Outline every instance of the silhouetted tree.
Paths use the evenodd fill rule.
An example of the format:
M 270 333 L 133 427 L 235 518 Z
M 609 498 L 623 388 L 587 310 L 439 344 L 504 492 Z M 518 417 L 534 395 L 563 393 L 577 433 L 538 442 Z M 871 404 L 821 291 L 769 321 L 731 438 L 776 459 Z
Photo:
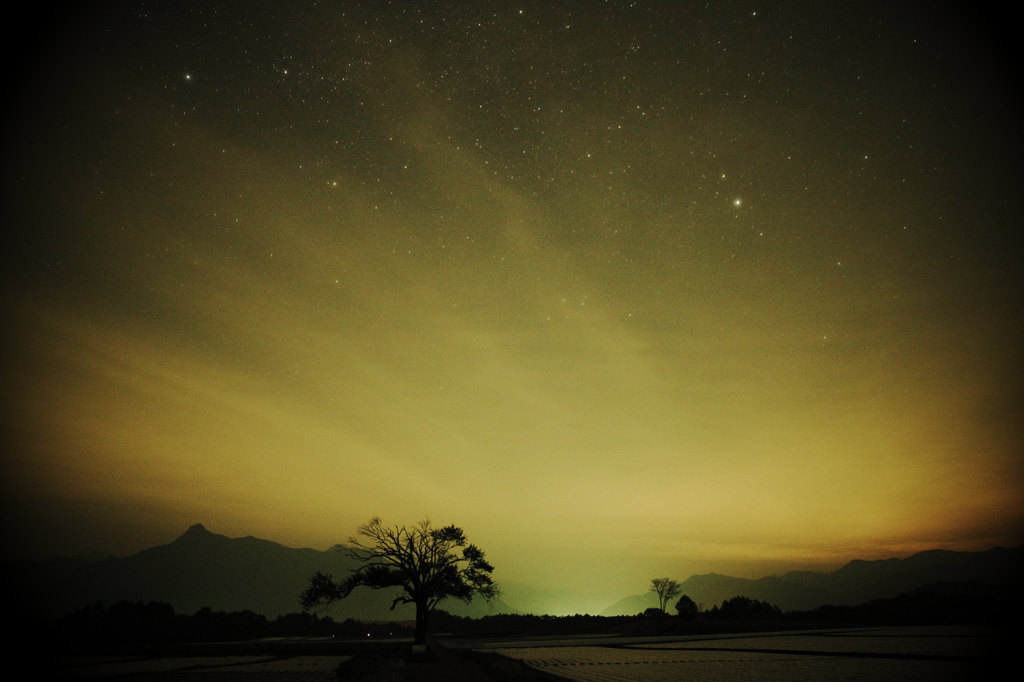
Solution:
M 430 612 L 445 598 L 452 597 L 469 603 L 476 594 L 490 600 L 500 592 L 490 575 L 494 568 L 485 560 L 484 552 L 472 544 L 468 544 L 463 530 L 452 525 L 436 529 L 426 520 L 410 528 L 403 526 L 385 527 L 377 517 L 359 528 L 357 534 L 366 540 L 352 537 L 344 551 L 362 564 L 351 575 L 337 583 L 326 573 L 318 572 L 311 577 L 310 584 L 300 597 L 304 611 L 319 605 L 327 605 L 347 597 L 355 587 L 363 586 L 378 589 L 398 587 L 403 591 L 392 601 L 392 610 L 400 603 L 414 603 L 416 610 L 415 644 L 424 644 Z
M 681 587 L 677 581 L 667 578 L 652 579 L 650 591 L 655 592 L 659 600 L 659 607 L 662 612 L 665 612 L 669 601 L 679 594 Z
M 695 602 L 687 595 L 683 595 L 675 604 L 675 608 L 679 616 L 686 619 L 691 619 L 695 617 L 699 614 L 699 608 Z

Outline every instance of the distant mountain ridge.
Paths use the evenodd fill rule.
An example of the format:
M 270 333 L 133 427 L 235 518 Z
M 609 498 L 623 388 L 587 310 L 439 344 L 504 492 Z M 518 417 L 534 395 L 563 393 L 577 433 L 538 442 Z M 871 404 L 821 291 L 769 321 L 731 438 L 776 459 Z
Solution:
M 758 579 L 745 579 L 711 573 L 692 576 L 681 583 L 681 595 L 687 595 L 705 610 L 735 596 L 744 596 L 773 604 L 785 611 L 811 610 L 824 605 L 859 605 L 875 599 L 889 598 L 930 585 L 942 583 L 977 583 L 993 585 L 1019 585 L 1024 566 L 1024 546 L 1013 548 L 998 548 L 977 552 L 960 552 L 948 550 L 927 550 L 903 559 L 853 560 L 832 573 L 795 571 L 779 576 L 770 576 Z M 603 610 L 600 615 L 633 615 L 658 604 L 653 592 L 626 597 Z
M 169 602 L 178 613 L 191 614 L 206 606 L 215 611 L 251 611 L 269 618 L 300 611 L 299 596 L 314 573 L 320 570 L 341 578 L 357 565 L 338 545 L 323 551 L 307 548 L 296 549 L 250 536 L 235 538 L 213 533 L 197 523 L 170 544 L 153 547 L 123 558 L 91 556 L 9 564 L 23 612 L 47 619 L 59 617 L 79 608 L 99 602 L 109 605 L 119 600 Z M 682 582 L 682 592 L 707 609 L 737 595 L 772 603 L 784 611 L 809 610 L 825 605 L 858 605 L 874 599 L 892 597 L 933 583 L 970 582 L 998 585 L 1019 584 L 1024 558 L 1024 546 L 1015 548 L 997 548 L 982 552 L 927 551 L 905 558 L 873 561 L 853 560 L 832 573 L 797 571 L 753 580 L 716 574 L 694 575 Z M 337 621 L 349 618 L 370 621 L 413 619 L 414 611 L 408 604 L 389 610 L 396 592 L 358 589 L 325 612 Z M 440 605 L 453 614 L 476 617 L 498 613 L 517 613 L 516 607 L 499 598 L 488 604 L 478 600 L 468 605 L 454 599 Z M 599 615 L 634 615 L 658 604 L 652 592 L 627 597 L 602 610 Z M 552 601 L 552 594 L 520 583 L 510 583 L 509 588 L 529 611 Z
M 202 524 L 195 524 L 170 544 L 153 547 L 123 558 L 73 558 L 34 562 L 18 562 L 11 567 L 25 587 L 22 610 L 46 619 L 63 616 L 73 610 L 102 601 L 107 606 L 117 601 L 154 601 L 170 603 L 178 613 L 191 614 L 206 606 L 215 611 L 251 611 L 271 618 L 300 611 L 299 597 L 313 574 L 319 570 L 341 578 L 355 568 L 355 562 L 338 545 L 327 550 L 297 549 L 249 536 L 234 539 L 208 531 Z M 389 608 L 397 591 L 358 589 L 325 612 L 337 621 L 350 617 L 363 620 L 412 620 L 414 608 L 401 604 L 393 611 Z M 490 605 L 479 601 L 468 605 L 454 599 L 441 605 L 453 614 L 478 616 L 496 612 L 510 613 L 512 609 L 498 599 Z

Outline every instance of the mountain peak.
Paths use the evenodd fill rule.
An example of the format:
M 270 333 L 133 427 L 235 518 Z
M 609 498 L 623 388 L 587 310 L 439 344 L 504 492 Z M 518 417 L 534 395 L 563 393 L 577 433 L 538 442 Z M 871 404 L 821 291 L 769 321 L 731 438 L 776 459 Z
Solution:
M 214 534 L 207 530 L 201 523 L 197 523 L 188 528 L 188 530 L 175 542 L 194 542 L 198 540 L 206 539 L 214 537 Z

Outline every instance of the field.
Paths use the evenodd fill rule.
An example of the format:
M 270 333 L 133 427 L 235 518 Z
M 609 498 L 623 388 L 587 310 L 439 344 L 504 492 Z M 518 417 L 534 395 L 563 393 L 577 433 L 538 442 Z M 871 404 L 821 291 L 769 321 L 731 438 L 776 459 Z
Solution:
M 695 680 L 701 682 L 780 680 L 930 681 L 977 679 L 979 670 L 991 662 L 991 656 L 1000 643 L 996 632 L 975 628 L 935 628 L 908 627 L 708 636 L 667 639 L 658 638 L 563 642 L 527 642 L 487 645 L 487 649 L 558 677 L 582 682 Z
M 383 643 L 310 640 L 249 642 L 208 652 L 128 658 L 84 658 L 66 661 L 60 672 L 73 679 L 99 679 L 127 676 L 140 680 L 271 682 L 324 682 L 335 679 L 339 664 L 354 657 L 372 666 L 358 665 L 359 674 L 344 679 L 409 680 L 464 680 L 559 679 L 586 682 L 655 682 L 689 680 L 697 682 L 846 680 L 857 682 L 888 680 L 936 682 L 990 678 L 996 653 L 1013 651 L 1017 644 L 1008 642 L 1000 631 L 978 627 L 884 627 L 717 635 L 542 637 L 514 640 L 482 639 L 440 639 L 435 647 L 436 655 L 420 661 L 407 659 L 408 641 Z

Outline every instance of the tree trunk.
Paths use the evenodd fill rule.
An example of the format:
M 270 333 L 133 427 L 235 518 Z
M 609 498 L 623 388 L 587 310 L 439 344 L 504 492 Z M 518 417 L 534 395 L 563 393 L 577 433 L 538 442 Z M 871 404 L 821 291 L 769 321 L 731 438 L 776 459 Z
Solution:
M 425 645 L 427 630 L 429 611 L 428 604 L 416 602 L 416 609 L 414 644 L 418 644 Z

